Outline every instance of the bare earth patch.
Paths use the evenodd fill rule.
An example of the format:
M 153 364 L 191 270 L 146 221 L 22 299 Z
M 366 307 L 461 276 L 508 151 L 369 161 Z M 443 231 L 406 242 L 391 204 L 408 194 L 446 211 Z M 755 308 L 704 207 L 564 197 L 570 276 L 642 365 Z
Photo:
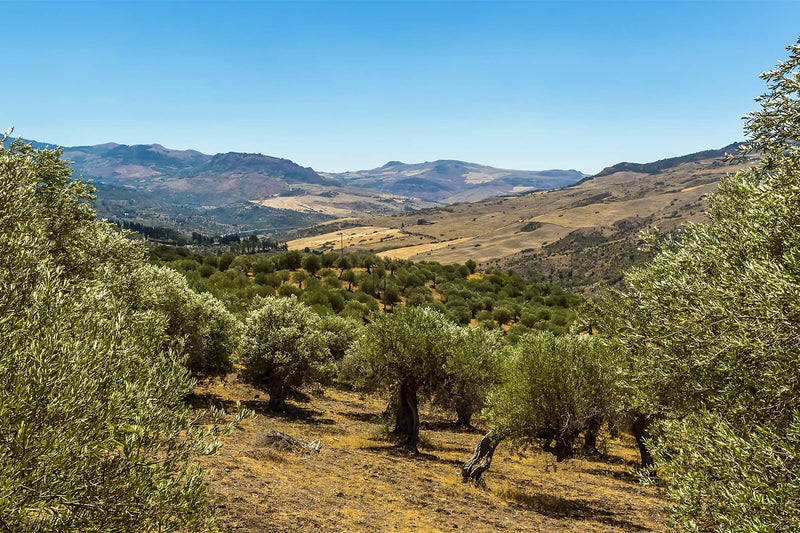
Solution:
M 481 430 L 458 431 L 444 413 L 423 411 L 421 454 L 414 456 L 398 452 L 382 435 L 376 422 L 385 405 L 385 400 L 332 389 L 291 402 L 289 414 L 278 414 L 267 411 L 267 395 L 232 378 L 198 385 L 192 402 L 197 406 L 222 405 L 230 411 L 237 400 L 258 413 L 228 437 L 219 455 L 202 460 L 205 467 L 213 472 L 207 478 L 211 501 L 220 508 L 219 525 L 223 531 L 285 533 L 300 531 L 348 532 L 387 531 L 487 531 L 657 531 L 664 522 L 660 510 L 664 502 L 655 489 L 639 486 L 628 472 L 637 456 L 629 439 L 608 442 L 608 452 L 604 458 L 575 459 L 556 465 L 551 455 L 532 450 L 520 456 L 504 444 L 498 449 L 483 489 L 461 483 L 459 468 L 481 436 Z M 306 441 L 322 441 L 322 451 L 288 450 L 270 445 L 265 433 L 276 430 Z

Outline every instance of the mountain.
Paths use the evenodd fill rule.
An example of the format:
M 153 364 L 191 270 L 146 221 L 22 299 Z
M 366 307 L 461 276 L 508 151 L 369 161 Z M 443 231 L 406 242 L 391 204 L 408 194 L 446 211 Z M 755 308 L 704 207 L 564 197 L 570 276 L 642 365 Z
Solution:
M 437 205 L 432 202 L 355 188 L 321 175 L 308 167 L 303 167 L 289 160 L 260 154 L 231 152 L 209 155 L 193 150 L 178 150 L 166 148 L 160 144 L 132 145 L 106 143 L 92 146 L 63 147 L 65 159 L 72 161 L 77 176 L 92 180 L 98 190 L 96 206 L 99 216 L 154 225 L 161 225 L 185 231 L 227 232 L 261 230 L 271 232 L 307 226 L 341 216 L 392 214 Z M 56 146 L 28 140 L 36 147 Z
M 108 184 L 126 186 L 161 195 L 165 198 L 185 204 L 208 205 L 217 205 L 262 199 L 285 191 L 295 184 L 328 184 L 335 187 L 339 184 L 324 179 L 310 168 L 301 167 L 292 161 L 258 154 L 226 153 L 211 156 L 192 150 L 170 150 L 158 144 L 129 146 L 110 143 L 101 146 L 64 147 L 64 157 L 72 161 L 77 172 L 90 179 Z
M 638 238 L 640 231 L 656 227 L 665 232 L 675 231 L 682 223 L 704 220 L 705 196 L 715 191 L 720 178 L 750 164 L 746 161 L 728 161 L 723 154 L 735 152 L 735 144 L 724 148 L 646 164 L 622 163 L 564 188 L 458 204 L 390 217 L 366 217 L 357 221 L 331 221 L 289 243 L 290 248 L 322 248 L 343 240 L 345 249 L 393 257 L 456 263 L 472 258 L 483 268 L 507 268 L 580 287 L 590 287 L 597 283 L 618 281 L 622 269 L 643 260 Z M 341 230 L 344 236 L 332 238 Z
M 649 174 L 654 174 L 664 170 L 678 166 L 684 163 L 689 163 L 712 159 L 722 159 L 729 155 L 736 154 L 739 147 L 742 143 L 736 142 L 717 150 L 707 150 L 677 157 L 668 158 L 645 164 L 624 162 L 606 168 L 594 176 L 595 178 L 613 174 L 617 172 L 626 171 Z
M 517 194 L 534 190 L 555 188 L 569 185 L 584 178 L 584 174 L 575 170 L 556 170 L 534 171 L 501 169 L 467 162 L 452 160 L 440 160 L 415 164 L 406 164 L 396 161 L 391 161 L 381 167 L 370 170 L 322 174 L 345 184 L 357 187 L 448 204 L 466 201 L 473 201 L 501 195 Z

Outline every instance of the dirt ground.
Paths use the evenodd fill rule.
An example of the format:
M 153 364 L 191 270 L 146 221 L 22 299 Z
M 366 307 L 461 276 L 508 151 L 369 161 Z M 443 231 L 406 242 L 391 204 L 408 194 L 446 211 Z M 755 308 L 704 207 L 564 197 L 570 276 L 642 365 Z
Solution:
M 378 421 L 386 400 L 329 388 L 321 394 L 308 391 L 290 403 L 289 412 L 281 415 L 267 410 L 268 395 L 230 377 L 198 385 L 192 402 L 198 407 L 217 405 L 232 411 L 237 400 L 257 413 L 228 436 L 218 456 L 203 458 L 203 466 L 211 471 L 207 479 L 211 502 L 219 508 L 218 524 L 222 531 L 283 533 L 303 531 L 342 532 L 404 531 L 419 532 L 462 531 L 475 532 L 508 531 L 576 532 L 657 531 L 663 523 L 661 511 L 664 501 L 655 488 L 639 486 L 629 471 L 636 465 L 636 454 L 631 438 L 605 441 L 606 454 L 602 457 L 574 459 L 556 464 L 552 455 L 537 451 L 515 452 L 505 443 L 498 448 L 482 488 L 461 483 L 460 466 L 469 456 L 483 432 L 479 429 L 459 431 L 444 412 L 423 410 L 420 453 L 414 456 L 399 452 L 386 438 Z M 264 442 L 267 431 L 279 431 L 306 441 L 318 440 L 323 444 L 320 452 L 288 451 Z

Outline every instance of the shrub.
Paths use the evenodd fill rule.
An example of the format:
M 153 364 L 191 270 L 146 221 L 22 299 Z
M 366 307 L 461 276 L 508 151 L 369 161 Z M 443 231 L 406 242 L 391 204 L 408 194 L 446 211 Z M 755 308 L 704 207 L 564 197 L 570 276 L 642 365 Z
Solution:
M 238 353 L 244 367 L 242 375 L 246 380 L 258 386 L 267 386 L 270 394 L 269 407 L 279 411 L 286 409 L 285 397 L 287 388 L 299 385 L 312 379 L 327 379 L 334 370 L 328 345 L 331 335 L 321 330 L 321 318 L 295 298 L 256 298 L 246 319 Z

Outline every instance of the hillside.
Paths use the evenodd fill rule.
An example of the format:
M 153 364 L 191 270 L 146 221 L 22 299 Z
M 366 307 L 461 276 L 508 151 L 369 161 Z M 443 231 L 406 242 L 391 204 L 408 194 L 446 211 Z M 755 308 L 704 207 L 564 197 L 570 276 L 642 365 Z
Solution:
M 496 196 L 521 193 L 533 190 L 556 188 L 571 184 L 583 178 L 583 174 L 575 170 L 556 170 L 534 171 L 501 169 L 473 163 L 451 160 L 439 160 L 431 162 L 408 164 L 392 161 L 376 169 L 330 174 L 325 176 L 356 187 L 450 204 L 458 202 L 478 200 Z
M 290 248 L 325 248 L 339 242 L 338 231 L 344 230 L 345 249 L 377 252 L 388 256 L 453 263 L 472 258 L 483 268 L 497 267 L 510 268 L 576 286 L 589 286 L 599 281 L 612 282 L 618 279 L 620 270 L 638 260 L 637 236 L 642 229 L 657 227 L 664 231 L 672 231 L 684 222 L 704 219 L 704 196 L 715 191 L 720 178 L 740 168 L 746 164 L 726 161 L 722 154 L 735 152 L 735 144 L 716 151 L 702 152 L 647 165 L 635 166 L 629 163 L 618 165 L 568 187 L 518 196 L 496 198 L 432 209 L 410 214 L 336 221 L 317 227 L 318 234 L 290 241 Z
M 328 388 L 323 394 L 306 391 L 293 401 L 288 414 L 269 412 L 264 392 L 240 382 L 235 376 L 197 386 L 191 402 L 198 407 L 221 406 L 234 411 L 237 400 L 258 414 L 228 438 L 219 455 L 204 460 L 204 466 L 214 469 L 207 482 L 212 502 L 220 508 L 219 524 L 224 531 L 285 533 L 300 531 L 348 532 L 399 531 L 441 532 L 540 531 L 583 532 L 659 531 L 664 521 L 660 510 L 665 502 L 654 487 L 641 487 L 628 470 L 638 465 L 634 444 L 628 435 L 619 440 L 606 439 L 606 456 L 575 459 L 556 464 L 553 455 L 535 450 L 516 451 L 506 444 L 498 449 L 483 489 L 461 483 L 460 466 L 471 454 L 484 429 L 459 430 L 445 412 L 423 410 L 421 454 L 414 456 L 401 453 L 381 434 L 380 415 L 386 404 L 385 399 Z M 305 441 L 318 440 L 323 446 L 319 453 L 287 450 L 266 440 L 268 431 L 280 431 Z

